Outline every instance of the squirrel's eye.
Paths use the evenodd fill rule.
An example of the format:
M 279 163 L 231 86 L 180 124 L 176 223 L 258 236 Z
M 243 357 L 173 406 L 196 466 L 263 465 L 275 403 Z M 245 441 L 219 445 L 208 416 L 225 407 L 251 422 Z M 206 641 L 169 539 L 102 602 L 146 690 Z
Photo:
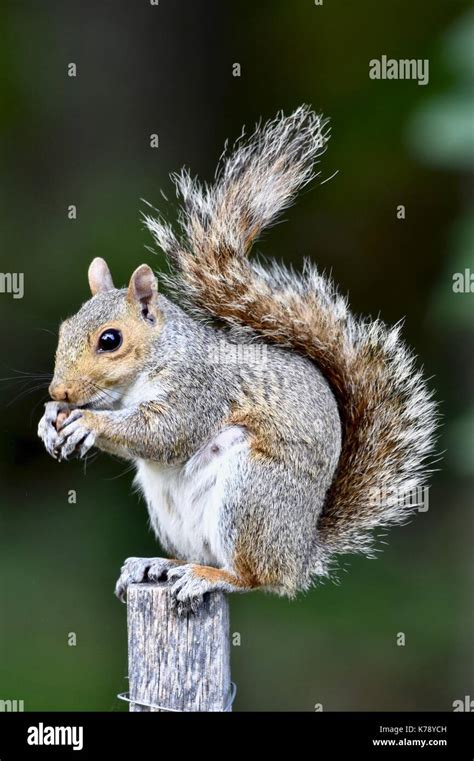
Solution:
M 98 342 L 98 350 L 102 352 L 108 352 L 117 350 L 121 346 L 122 342 L 122 334 L 119 330 L 113 329 L 108 329 L 103 332 L 100 336 Z

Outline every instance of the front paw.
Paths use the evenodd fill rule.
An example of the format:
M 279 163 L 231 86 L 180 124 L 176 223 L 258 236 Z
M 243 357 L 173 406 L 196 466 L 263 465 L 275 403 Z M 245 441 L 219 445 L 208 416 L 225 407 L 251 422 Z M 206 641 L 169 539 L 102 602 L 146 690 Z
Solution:
M 165 558 L 142 558 L 132 557 L 127 559 L 121 569 L 121 574 L 116 584 L 115 593 L 119 600 L 126 602 L 127 589 L 130 584 L 150 582 L 155 582 L 165 580 L 171 568 L 175 566 L 177 561 Z
M 66 460 L 73 455 L 77 455 L 82 459 L 94 445 L 96 440 L 96 434 L 88 424 L 85 411 L 76 408 L 60 425 L 54 450 L 59 461 Z
M 72 409 L 65 403 L 52 401 L 45 404 L 45 411 L 43 416 L 39 421 L 37 433 L 49 454 L 55 458 L 58 456 L 57 451 L 60 440 L 58 430 L 60 426 L 69 415 Z

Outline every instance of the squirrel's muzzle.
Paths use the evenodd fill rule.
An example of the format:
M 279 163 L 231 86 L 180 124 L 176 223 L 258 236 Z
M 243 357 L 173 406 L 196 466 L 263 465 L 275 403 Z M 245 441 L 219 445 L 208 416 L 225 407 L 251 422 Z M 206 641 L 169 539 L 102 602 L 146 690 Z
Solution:
M 49 387 L 49 393 L 52 400 L 60 402 L 67 402 L 72 401 L 71 396 L 71 392 L 65 383 L 57 382 L 53 380 Z

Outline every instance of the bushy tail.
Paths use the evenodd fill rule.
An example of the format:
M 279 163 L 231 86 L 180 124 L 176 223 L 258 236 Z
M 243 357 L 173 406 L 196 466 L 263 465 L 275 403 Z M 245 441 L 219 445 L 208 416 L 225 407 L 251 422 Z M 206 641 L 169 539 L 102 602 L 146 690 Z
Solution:
M 247 260 L 251 244 L 260 233 L 293 200 L 295 193 L 315 176 L 314 166 L 329 137 L 322 119 L 303 106 L 288 117 L 282 115 L 237 142 L 230 157 L 223 156 L 213 186 L 202 186 L 184 172 L 174 178 L 183 201 L 181 220 L 183 238 L 177 238 L 169 226 L 159 218 L 145 217 L 147 225 L 173 266 L 172 286 L 186 304 L 197 316 L 217 318 L 233 328 L 249 331 L 277 344 L 293 348 L 314 360 L 327 378 L 338 401 L 343 429 L 343 444 L 338 468 L 319 521 L 320 573 L 327 573 L 334 553 L 372 552 L 374 529 L 404 522 L 419 501 L 414 496 L 426 479 L 427 458 L 432 454 L 437 410 L 420 371 L 415 368 L 415 360 L 400 338 L 400 327 L 388 328 L 379 320 L 365 321 L 354 317 L 330 280 L 308 264 L 300 276 L 277 265 L 266 268 Z

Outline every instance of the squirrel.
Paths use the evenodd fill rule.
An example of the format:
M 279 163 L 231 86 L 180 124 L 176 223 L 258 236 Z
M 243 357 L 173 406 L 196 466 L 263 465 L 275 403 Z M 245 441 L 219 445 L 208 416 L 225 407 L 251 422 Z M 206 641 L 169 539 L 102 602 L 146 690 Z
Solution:
M 144 223 L 169 261 L 171 273 L 160 277 L 170 297 L 162 294 L 153 270 L 145 263 L 133 272 L 127 288 L 115 288 L 106 261 L 95 257 L 87 271 L 92 297 L 60 327 L 54 374 L 38 432 L 48 452 L 59 460 L 85 456 L 93 447 L 135 463 L 135 481 L 146 499 L 152 529 L 170 558 L 128 558 L 122 568 L 115 593 L 124 602 L 129 584 L 169 579 L 173 604 L 180 614 L 197 610 L 207 592 L 263 589 L 291 597 L 334 573 L 340 554 L 357 553 L 374 556 L 376 530 L 407 522 L 415 506 L 405 496 L 426 482 L 437 426 L 437 407 L 413 356 L 400 337 L 400 325 L 390 328 L 379 320 L 355 318 L 330 279 L 307 262 L 301 275 L 276 263 L 263 265 L 247 258 L 253 243 L 312 179 L 329 137 L 327 122 L 305 105 L 286 117 L 282 112 L 223 152 L 213 185 L 202 184 L 184 170 L 172 177 L 182 202 L 179 235 L 158 213 L 144 213 Z

